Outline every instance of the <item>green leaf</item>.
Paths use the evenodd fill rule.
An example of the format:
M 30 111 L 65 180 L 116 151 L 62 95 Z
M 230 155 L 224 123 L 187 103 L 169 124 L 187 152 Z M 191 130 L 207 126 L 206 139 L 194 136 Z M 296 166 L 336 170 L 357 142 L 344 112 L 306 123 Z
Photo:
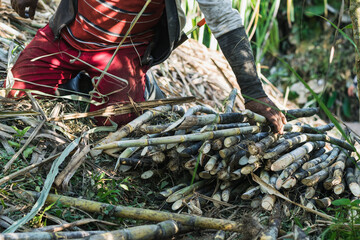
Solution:
M 336 100 L 337 95 L 337 91 L 334 91 L 330 97 L 329 98 L 326 105 L 327 105 L 328 108 L 332 108 Z
M 345 116 L 349 118 L 351 117 L 351 110 L 349 98 L 345 96 L 342 106 L 342 109 Z
M 12 147 L 20 148 L 20 144 L 16 142 L 9 140 L 8 141 L 9 145 Z
M 351 202 L 351 206 L 359 206 L 360 204 L 360 199 L 356 199 L 358 200 L 355 200 Z
M 166 181 L 162 181 L 164 182 L 161 182 L 160 189 L 162 189 L 170 183 Z
M 333 201 L 332 204 L 332 205 L 337 206 L 347 206 L 351 204 L 351 203 L 350 199 L 341 198 L 343 199 L 338 199 Z
M 306 16 L 311 17 L 319 15 L 322 15 L 324 12 L 324 6 L 322 5 L 317 5 L 315 6 L 311 6 L 306 8 L 305 13 Z
M 352 24 L 348 24 L 348 25 L 342 28 L 343 29 L 352 29 L 353 27 L 353 25 Z
M 35 149 L 35 146 L 31 147 L 29 147 L 24 150 L 23 154 L 24 158 L 26 158 L 32 154 L 34 149 Z

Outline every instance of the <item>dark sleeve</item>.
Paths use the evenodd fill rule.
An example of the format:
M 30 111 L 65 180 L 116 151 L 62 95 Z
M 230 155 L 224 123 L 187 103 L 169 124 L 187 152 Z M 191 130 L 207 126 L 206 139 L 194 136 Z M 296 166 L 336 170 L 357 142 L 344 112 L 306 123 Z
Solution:
M 217 39 L 221 49 L 223 53 L 230 65 L 237 79 L 237 81 L 241 89 L 242 94 L 246 102 L 251 101 L 250 97 L 251 98 L 259 98 L 267 96 L 263 89 L 262 85 L 258 77 L 255 64 L 253 55 L 247 35 L 245 31 L 244 26 L 236 29 L 222 35 Z

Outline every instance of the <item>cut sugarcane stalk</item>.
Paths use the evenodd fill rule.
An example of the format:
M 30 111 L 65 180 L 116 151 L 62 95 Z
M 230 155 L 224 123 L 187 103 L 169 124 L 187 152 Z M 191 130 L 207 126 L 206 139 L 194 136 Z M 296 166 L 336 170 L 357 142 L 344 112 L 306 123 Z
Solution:
M 180 189 L 184 188 L 185 186 L 186 188 L 186 184 L 184 183 L 180 183 L 182 184 L 179 184 L 173 187 L 167 189 L 159 193 L 164 197 L 168 197 L 169 196 Z
M 270 175 L 268 171 L 262 170 L 260 173 L 260 179 L 262 179 L 265 183 L 270 184 Z M 267 193 L 267 191 L 264 187 L 260 185 L 260 189 L 262 193 Z
M 214 114 L 202 115 L 197 115 L 189 116 L 185 117 L 183 121 L 176 129 L 188 129 L 194 126 L 203 126 L 211 124 L 222 124 L 237 123 L 241 123 L 246 122 L 247 118 L 244 114 L 237 112 L 235 113 Z
M 220 157 L 219 154 L 216 154 L 210 157 L 210 158 L 205 165 L 204 168 L 205 171 L 212 171 L 210 170 L 214 169 L 215 166 Z
M 259 162 L 261 159 L 259 155 L 250 155 L 250 157 L 248 159 L 248 163 L 251 164 L 256 163 L 254 162 Z
M 175 234 L 179 232 L 180 227 L 177 222 L 172 220 L 168 220 L 157 224 L 151 225 L 146 225 L 133 227 L 120 230 L 112 231 L 100 234 L 92 235 L 86 238 L 88 240 L 94 240 L 113 239 L 134 240 L 147 239 L 152 240 L 170 238 L 174 236 Z
M 196 165 L 197 161 L 197 159 L 195 158 L 188 160 L 184 165 L 185 168 L 189 170 L 194 169 Z
M 248 175 L 255 171 L 260 167 L 261 167 L 261 163 L 260 162 L 256 162 L 252 164 L 249 164 L 247 165 L 242 168 L 241 169 L 241 174 L 244 175 Z
M 210 179 L 214 176 L 210 174 L 209 171 L 202 171 L 200 172 L 199 173 L 199 177 L 203 179 Z
M 238 169 L 230 173 L 230 180 L 234 181 L 240 179 L 241 177 L 241 169 Z
M 223 136 L 222 138 L 214 139 L 211 144 L 211 146 L 212 150 L 217 151 L 223 148 L 223 144 L 224 138 Z
M 271 211 L 273 208 L 275 204 L 276 198 L 276 196 L 271 194 L 266 194 L 262 199 L 261 204 L 262 208 L 267 211 Z
M 313 159 L 307 162 L 302 165 L 302 169 L 305 170 L 312 168 L 326 160 L 331 153 L 332 152 L 329 152 L 324 154 L 319 157 Z
M 203 211 L 198 207 L 195 204 L 193 200 L 190 200 L 190 201 L 186 203 L 186 205 L 188 208 L 190 212 L 188 213 L 200 216 L 203 215 Z
M 306 158 L 301 158 L 291 164 L 282 171 L 277 180 L 275 185 L 276 189 L 280 189 L 286 179 L 290 177 L 293 173 L 295 173 L 297 169 L 299 169 L 306 160 Z
M 285 115 L 288 121 L 299 118 L 308 117 L 310 117 L 318 113 L 319 111 L 319 109 L 317 108 L 305 108 L 303 109 L 294 109 L 283 111 L 282 111 Z
M 305 185 L 308 186 L 313 186 L 319 182 L 320 182 L 327 178 L 329 171 L 329 167 L 326 168 L 318 172 L 313 175 L 303 179 L 302 180 L 301 182 Z
M 287 178 L 283 183 L 281 187 L 285 189 L 289 189 L 293 188 L 296 184 L 297 183 L 297 179 L 296 178 L 291 176 L 292 177 Z
M 221 230 L 219 231 L 215 234 L 214 240 L 225 240 L 226 232 Z
M 194 193 L 191 193 L 189 194 L 183 198 L 180 199 L 174 202 L 171 207 L 172 210 L 175 211 L 179 210 L 182 206 L 184 206 L 186 202 L 190 200 L 190 199 L 194 197 Z
M 172 136 L 162 137 L 147 139 L 138 139 L 123 141 L 118 141 L 96 147 L 95 150 L 108 149 L 123 147 L 127 147 L 144 146 L 161 144 L 178 143 L 189 141 L 200 141 L 229 136 L 243 134 L 257 133 L 261 129 L 257 126 L 250 126 L 248 127 L 236 128 L 202 133 L 198 133 L 183 135 L 178 135 Z
M 206 185 L 207 181 L 203 180 L 198 182 L 197 182 L 193 184 L 190 186 L 184 187 L 184 188 L 177 191 L 170 195 L 166 200 L 166 202 L 171 203 L 176 201 L 187 195 L 194 190 L 195 190 Z
M 344 193 L 345 189 L 345 185 L 342 180 L 341 182 L 333 187 L 333 190 L 336 195 L 340 195 L 340 194 Z
M 221 201 L 221 192 L 219 191 L 215 193 L 212 197 L 215 201 L 213 203 L 216 208 L 220 208 L 218 207 L 222 206 L 218 203 L 216 201 Z
M 238 143 L 241 143 L 239 142 L 243 140 L 246 138 L 242 135 L 236 135 L 238 136 L 234 136 L 226 137 L 224 140 L 224 145 L 227 149 L 228 148 Z
M 335 163 L 334 164 L 333 180 L 332 183 L 334 185 L 340 184 L 340 183 L 342 180 L 344 174 L 343 172 L 345 168 L 345 163 L 347 156 L 348 155 L 346 151 L 341 151 Z
M 332 201 L 332 199 L 328 197 L 324 197 L 326 198 L 319 199 L 315 199 L 315 201 L 316 205 L 320 208 L 326 208 L 330 206 Z
M 281 210 L 281 206 L 278 202 L 275 206 L 270 219 L 268 228 L 260 234 L 259 240 L 276 240 L 278 237 L 279 231 L 281 224 L 282 220 L 280 212 Z
M 158 164 L 164 162 L 166 158 L 165 154 L 162 152 L 157 152 L 155 153 L 151 156 L 153 161 Z
M 99 146 L 106 145 L 112 142 L 117 141 L 127 136 L 136 129 L 141 126 L 144 122 L 148 121 L 154 117 L 169 111 L 171 110 L 171 106 L 169 105 L 162 105 L 164 106 L 159 106 L 154 108 L 147 111 L 142 115 L 138 117 L 124 126 L 120 128 L 120 129 L 113 133 L 111 133 L 98 144 Z
M 273 158 L 279 155 L 283 152 L 287 150 L 292 148 L 293 146 L 307 141 L 307 136 L 304 134 L 288 139 L 285 139 L 282 143 L 271 149 L 263 155 L 264 159 L 268 159 Z
M 228 189 L 224 189 L 221 194 L 221 197 L 222 201 L 227 202 L 229 201 L 231 192 L 231 188 L 226 188 Z
M 352 168 L 347 168 L 346 171 L 346 181 L 352 194 L 356 197 L 360 197 L 360 187 L 356 180 L 354 173 L 354 169 Z
M 316 190 L 316 184 L 315 186 L 309 187 L 306 188 L 305 194 L 305 198 L 307 199 L 311 199 L 315 196 Z
M 249 200 L 256 195 L 257 195 L 257 194 L 260 190 L 260 186 L 252 186 L 248 188 L 241 196 L 242 199 L 245 200 Z
M 238 91 L 235 87 L 234 89 L 232 89 L 227 100 L 225 104 L 225 111 L 224 111 L 225 113 L 229 113 L 233 112 L 235 100 L 238 93 Z
M 238 164 L 241 166 L 244 166 L 248 164 L 249 158 L 245 155 L 246 156 L 242 156 L 239 160 Z
M 153 170 L 149 170 L 144 172 L 141 174 L 141 179 L 145 179 L 143 180 L 149 179 L 154 175 L 154 171 Z
M 284 155 L 274 162 L 271 166 L 271 170 L 275 171 L 279 171 L 290 165 L 293 162 L 305 156 L 305 154 L 309 153 L 313 150 L 320 147 L 324 147 L 325 143 L 322 141 L 319 141 L 315 142 L 308 142 L 296 149 L 287 154 Z
M 232 128 L 236 128 L 241 127 L 248 126 L 251 124 L 247 123 L 232 123 L 228 124 L 217 124 L 207 125 L 202 128 L 200 132 L 214 131 L 219 130 L 227 129 Z
M 253 144 L 251 144 L 248 146 L 248 150 L 251 155 L 256 155 L 258 154 L 263 155 L 267 148 L 275 142 L 277 141 L 280 135 L 276 133 L 276 134 L 269 135 L 269 136 L 264 138 L 258 142 Z

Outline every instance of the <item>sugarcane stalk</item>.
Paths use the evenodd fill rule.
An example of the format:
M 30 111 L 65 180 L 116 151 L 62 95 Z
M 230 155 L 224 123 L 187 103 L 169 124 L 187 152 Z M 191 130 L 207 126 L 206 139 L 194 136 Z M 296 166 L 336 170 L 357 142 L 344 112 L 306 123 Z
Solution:
M 230 171 L 229 173 L 230 168 L 228 167 L 224 167 L 224 168 L 220 170 L 217 174 L 217 177 L 219 180 L 226 181 L 230 179 Z
M 294 119 L 306 117 L 310 117 L 318 113 L 319 112 L 319 108 L 305 108 L 303 109 L 296 109 L 286 110 L 282 111 L 286 117 L 288 121 L 294 120 Z
M 267 193 L 262 199 L 261 203 L 261 207 L 265 210 L 267 211 L 271 211 L 273 208 L 275 204 L 276 198 L 276 196 L 275 195 L 269 194 Z
M 255 171 L 261 167 L 261 163 L 260 162 L 256 162 L 252 164 L 249 164 L 245 166 L 242 168 L 241 169 L 241 174 L 244 175 L 248 175 Z
M 244 155 L 242 153 L 247 149 L 247 142 L 252 141 L 258 141 L 267 136 L 270 133 L 261 132 L 256 134 L 255 134 L 248 137 L 244 142 L 240 142 L 239 144 L 220 150 L 219 153 L 222 158 L 226 158 L 235 153 L 241 151 L 241 153 L 238 153 L 236 157 L 238 159 Z M 243 149 L 244 151 L 242 151 Z
M 307 137 L 308 141 L 323 141 L 331 143 L 339 146 L 340 147 L 350 151 L 354 151 L 354 147 L 347 142 L 343 140 L 331 137 L 325 134 L 313 134 L 307 133 L 305 134 Z
M 172 220 L 167 220 L 157 224 L 149 225 L 138 226 L 124 229 L 115 231 L 112 231 L 100 234 L 90 236 L 85 239 L 90 240 L 97 240 L 112 239 L 131 240 L 150 239 L 148 240 L 156 239 L 154 240 L 161 239 L 168 239 L 172 237 L 179 232 L 181 226 L 176 222 Z
M 128 158 L 132 156 L 139 148 L 140 147 L 128 147 L 120 154 L 115 165 L 114 170 L 115 171 L 117 171 L 119 169 L 120 165 L 120 159 L 124 158 Z M 147 135 L 140 137 L 146 139 L 144 138 L 159 136 L 156 134 L 152 134 L 154 135 Z
M 354 169 L 352 168 L 347 168 L 346 171 L 346 180 L 350 190 L 354 196 L 359 197 L 360 197 L 360 187 L 358 183 L 354 174 Z
M 284 125 L 284 131 L 293 132 L 312 133 L 316 134 L 319 133 L 323 133 L 330 130 L 334 127 L 334 124 L 332 123 L 325 125 L 317 127 L 311 127 L 310 125 L 306 125 L 306 124 L 301 126 L 297 125 L 293 125 L 293 124 L 288 123 Z
M 146 139 L 139 139 L 123 141 L 118 141 L 104 145 L 101 145 L 95 148 L 95 150 L 105 149 L 109 149 L 121 147 L 129 147 L 144 146 L 161 144 L 178 143 L 189 141 L 200 141 L 229 136 L 243 134 L 257 133 L 261 129 L 257 126 L 250 126 L 248 127 L 237 128 L 201 133 L 197 133 L 185 135 L 179 135 L 163 137 L 154 138 Z
M 273 158 L 279 155 L 283 152 L 291 148 L 295 145 L 306 142 L 307 141 L 307 137 L 304 133 L 300 135 L 289 139 L 285 139 L 282 143 L 271 149 L 266 152 L 263 157 L 264 159 L 268 159 Z
M 181 118 L 174 122 L 166 129 L 162 132 L 168 132 L 176 128 L 183 122 L 186 117 L 191 116 L 197 112 L 201 112 L 211 114 L 217 114 L 217 112 L 211 108 L 205 106 L 197 105 L 196 106 L 189 108 L 186 112 Z
M 204 170 L 207 171 L 212 171 L 210 170 L 214 169 L 215 166 L 220 157 L 220 155 L 218 154 L 214 154 L 216 155 L 212 155 L 207 162 L 204 167 Z
M 144 124 L 139 128 L 141 132 L 146 133 L 144 134 L 148 134 L 161 133 L 162 132 L 169 127 L 171 123 L 166 123 L 168 124 L 158 125 L 150 125 Z
M 202 128 L 200 132 L 214 131 L 219 130 L 227 129 L 231 128 L 235 128 L 248 126 L 251 124 L 247 123 L 231 123 L 229 124 L 215 124 L 207 125 Z
M 302 170 L 294 174 L 294 176 L 298 179 L 296 180 L 300 180 L 304 178 L 312 175 L 317 172 L 318 172 L 332 164 L 335 159 L 336 159 L 337 154 L 336 147 L 333 152 L 328 157 L 325 153 L 321 158 L 326 160 L 317 165 L 308 169 L 304 170 Z
M 329 152 L 324 154 L 319 157 L 313 159 L 303 164 L 302 167 L 303 170 L 306 170 L 316 166 L 321 163 L 325 161 L 331 153 L 332 152 Z
M 316 141 L 318 142 L 308 142 L 303 145 L 300 147 L 284 155 L 274 162 L 271 166 L 271 170 L 275 171 L 279 171 L 284 169 L 284 168 L 288 166 L 295 161 L 305 156 L 305 154 L 309 153 L 313 150 L 320 147 L 324 147 L 325 143 L 321 141 Z
M 344 174 L 343 172 L 345 168 L 345 163 L 347 156 L 347 152 L 345 151 L 341 151 L 333 167 L 334 167 L 333 178 L 332 184 L 335 185 L 340 184 L 340 183 L 342 180 Z
M 214 168 L 209 171 L 210 174 L 213 175 L 217 175 L 217 174 L 224 166 L 222 160 L 221 162 L 217 162 Z
M 151 157 L 153 161 L 153 162 L 158 164 L 164 162 L 166 158 L 165 154 L 162 152 L 158 152 L 154 153 Z
M 276 181 L 275 187 L 277 188 L 275 189 L 280 189 L 286 179 L 290 177 L 292 174 L 296 172 L 296 170 L 300 168 L 304 163 L 304 162 L 308 159 L 304 157 L 300 159 L 299 159 L 291 164 L 283 170 Z
M 221 194 L 221 197 L 222 201 L 227 202 L 229 201 L 231 192 L 231 188 L 227 188 L 223 190 Z
M 264 138 L 258 142 L 253 144 L 249 144 L 248 149 L 249 153 L 252 155 L 256 155 L 258 154 L 263 155 L 270 145 L 277 141 L 280 135 L 276 133 L 274 134 L 272 134 L 267 137 Z
M 260 190 L 260 186 L 250 186 L 241 196 L 242 199 L 245 200 L 249 200 L 257 194 Z
M 90 212 L 102 213 L 104 209 L 113 209 L 110 212 L 111 215 L 117 217 L 152 221 L 159 222 L 168 220 L 172 220 L 176 221 L 181 224 L 190 226 L 197 227 L 204 229 L 215 229 L 229 231 L 234 231 L 238 232 L 242 231 L 243 227 L 240 223 L 232 221 L 227 220 L 210 218 L 179 214 L 153 210 L 139 208 L 127 207 L 119 205 L 115 206 L 110 204 L 100 203 L 93 201 L 70 197 L 52 194 L 49 194 L 46 201 L 49 204 L 56 202 L 58 202 L 64 205 L 68 205 L 85 211 Z M 35 192 L 29 192 L 34 198 L 38 198 L 39 194 Z
M 242 123 L 246 121 L 247 119 L 248 118 L 241 113 L 235 112 L 237 113 L 212 114 L 204 115 L 197 115 L 185 117 L 183 121 L 177 128 L 178 129 L 188 129 L 194 126 L 203 126 L 211 124 L 221 124 L 238 123 Z
M 188 160 L 184 165 L 185 168 L 189 170 L 194 169 L 196 165 L 197 161 L 197 159 L 195 158 L 191 158 L 193 159 Z
M 250 164 L 254 164 L 255 162 L 259 162 L 261 160 L 261 156 L 259 155 L 250 155 L 248 159 L 248 163 Z
M 243 156 L 239 159 L 238 163 L 240 166 L 244 166 L 248 164 L 249 162 L 249 158 L 245 155 Z
M 111 133 L 98 144 L 98 146 L 106 145 L 112 142 L 117 141 L 127 136 L 139 127 L 145 122 L 148 121 L 153 118 L 171 110 L 171 106 L 169 105 L 162 105 L 164 106 L 159 106 L 152 109 L 147 110 L 146 112 L 132 121 L 125 125 L 115 132 Z
M 162 197 L 167 197 L 174 193 L 175 192 L 187 186 L 186 185 L 185 183 L 181 183 L 173 187 L 167 189 L 161 192 L 160 191 L 160 195 L 164 196 Z
M 333 186 L 332 179 L 333 181 L 333 176 L 334 168 L 332 167 L 329 168 L 329 173 L 327 178 L 323 181 L 323 185 L 324 189 L 328 190 L 328 191 L 332 189 L 334 185 Z
M 311 158 L 313 159 L 319 157 L 324 154 L 326 153 L 326 149 L 325 148 L 321 148 L 317 150 L 312 153 Z
M 230 93 L 228 98 L 225 104 L 225 111 L 223 112 L 228 113 L 234 112 L 233 111 L 234 105 L 237 94 L 238 94 L 238 90 L 235 88 L 233 88 Z
M 265 183 L 270 184 L 270 176 L 269 172 L 263 169 L 262 171 L 261 169 L 260 175 L 260 179 L 264 181 Z M 260 189 L 262 193 L 266 193 L 267 191 L 264 187 L 260 185 Z
M 214 201 L 213 202 L 214 206 L 217 208 L 219 208 L 221 206 L 218 202 L 222 201 L 221 200 L 221 192 L 219 191 L 217 192 L 214 194 L 213 193 L 212 199 L 216 200 Z
M 222 149 L 223 145 L 224 137 L 216 139 L 214 139 L 211 144 L 211 146 L 212 150 L 217 151 L 221 149 Z
M 332 201 L 332 199 L 328 197 L 324 197 L 326 198 L 316 199 L 315 200 L 316 205 L 320 208 L 326 208 L 330 206 Z
M 226 137 L 224 140 L 224 145 L 227 149 L 228 148 L 238 143 L 243 140 L 244 140 L 245 137 L 242 135 L 237 135 L 239 136 L 234 136 Z
M 76 239 L 88 237 L 88 236 L 98 234 L 105 233 L 105 231 L 84 231 L 62 232 L 56 232 L 56 234 L 55 234 L 51 232 L 38 232 L 34 231 L 34 232 L 11 233 L 6 233 L 0 234 L 0 239 L 3 240 L 17 240 L 21 239 L 32 240 L 48 240 L 69 239 Z
M 270 219 L 268 228 L 264 231 L 261 234 L 259 238 L 261 240 L 276 240 L 278 237 L 278 235 L 282 220 L 280 210 L 281 210 L 281 206 L 279 202 L 275 207 Z
M 297 183 L 297 179 L 295 177 L 291 176 L 292 177 L 289 177 L 285 180 L 281 186 L 282 188 L 286 189 L 290 189 L 294 187 Z
M 258 114 L 251 111 L 247 109 L 246 109 L 241 112 L 241 113 L 246 116 L 247 116 L 248 119 L 258 123 L 262 123 L 262 124 L 266 123 L 267 120 L 266 119 L 264 116 Z
M 326 168 L 316 173 L 315 174 L 301 180 L 303 181 L 301 181 L 304 185 L 309 186 L 313 186 L 319 182 L 320 182 L 327 178 L 327 177 L 329 173 L 329 167 Z
M 176 211 L 186 204 L 186 202 L 190 200 L 190 199 L 194 197 L 194 193 L 191 193 L 189 194 L 183 198 L 180 199 L 176 201 L 172 204 L 171 209 L 174 211 Z
M 150 158 L 119 158 L 119 161 L 121 165 L 126 165 L 134 167 L 136 166 L 143 167 L 147 167 L 152 165 L 152 159 Z
M 180 199 L 185 196 L 189 194 L 191 192 L 199 188 L 204 186 L 204 185 L 208 182 L 204 180 L 195 183 L 189 186 L 183 188 L 175 192 L 169 196 L 166 200 L 166 202 L 170 203 Z
M 196 155 L 198 152 L 203 143 L 204 142 L 198 142 L 196 143 L 192 143 L 191 145 L 186 147 L 186 148 L 179 152 L 180 156 L 183 157 L 190 157 Z
M 203 179 L 209 179 L 213 178 L 213 174 L 212 176 L 209 171 L 202 171 L 200 172 L 199 173 L 199 177 Z
M 316 189 L 317 185 L 312 186 L 308 187 L 307 187 L 305 191 L 305 198 L 307 199 L 311 199 L 315 196 L 316 192 Z
M 345 189 L 345 185 L 343 181 L 340 182 L 340 183 L 334 186 L 333 185 L 333 190 L 336 195 L 340 195 L 340 194 L 344 193 Z
M 360 184 L 360 161 L 358 161 L 355 163 L 354 172 L 354 176 L 357 183 Z

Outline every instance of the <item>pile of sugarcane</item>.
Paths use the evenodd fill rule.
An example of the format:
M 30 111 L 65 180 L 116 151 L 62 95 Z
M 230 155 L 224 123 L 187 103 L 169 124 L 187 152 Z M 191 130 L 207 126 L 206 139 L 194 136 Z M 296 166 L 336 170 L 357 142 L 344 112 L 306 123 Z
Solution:
M 239 197 L 244 200 L 252 200 L 251 204 L 255 207 L 260 206 L 267 210 L 272 210 L 276 200 L 276 196 L 270 194 L 261 186 L 247 180 L 249 175 L 253 173 L 260 176 L 263 181 L 278 190 L 287 191 L 294 189 L 300 190 L 306 205 L 314 208 L 316 204 L 321 207 L 329 206 L 332 194 L 339 195 L 348 187 L 354 196 L 360 197 L 360 173 L 358 165 L 351 154 L 355 149 L 353 145 L 340 139 L 329 136 L 326 132 L 334 128 L 333 124 L 315 127 L 299 123 L 293 124 L 287 123 L 284 128 L 285 134 L 274 133 L 265 118 L 248 110 L 233 112 L 233 101 L 237 93 L 234 89 L 227 102 L 224 113 L 219 113 L 212 109 L 204 106 L 197 106 L 189 108 L 186 112 L 180 107 L 167 105 L 150 110 L 106 138 L 94 148 L 94 152 L 104 151 L 114 156 L 116 152 L 120 151 L 115 169 L 119 171 L 126 171 L 131 168 L 144 169 L 141 178 L 146 179 L 151 177 L 161 168 L 166 168 L 173 172 L 189 172 L 195 180 L 194 184 L 183 183 L 161 192 L 167 202 L 172 204 L 172 209 L 177 210 L 185 206 L 194 214 L 202 215 L 201 204 L 199 198 L 212 201 L 215 206 L 228 205 L 229 200 Z M 284 111 L 288 121 L 304 117 L 311 117 L 318 112 L 317 107 Z M 151 124 L 159 115 L 165 123 L 155 125 Z M 164 116 L 174 116 L 175 112 L 181 117 L 176 120 L 172 117 L 164 118 Z

